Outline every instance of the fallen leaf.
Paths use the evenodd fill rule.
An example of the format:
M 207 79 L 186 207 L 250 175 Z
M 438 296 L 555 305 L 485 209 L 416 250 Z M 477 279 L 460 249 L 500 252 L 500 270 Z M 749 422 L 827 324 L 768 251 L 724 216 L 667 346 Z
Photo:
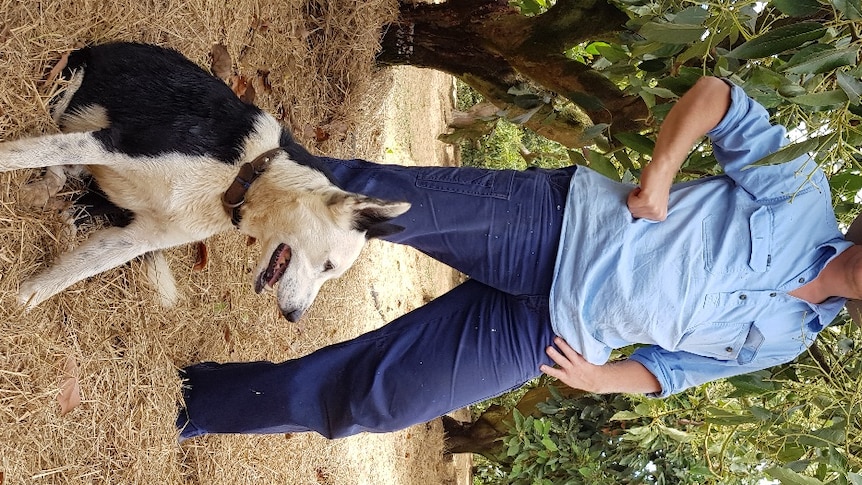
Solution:
M 65 360 L 62 381 L 60 387 L 60 392 L 58 396 L 58 400 L 60 405 L 60 415 L 63 416 L 67 414 L 81 403 L 81 391 L 78 379 L 78 369 L 74 357 L 68 356 Z
M 315 135 L 315 142 L 320 143 L 329 139 L 331 135 L 320 127 L 316 127 L 314 131 Z
M 203 270 L 206 266 L 208 262 L 208 252 L 206 244 L 201 241 L 196 243 L 196 258 L 195 262 L 193 266 L 193 271 L 199 271 Z
M 326 470 L 321 468 L 318 468 L 314 471 L 316 471 L 316 478 L 318 482 L 318 483 L 325 484 L 330 484 L 329 480 L 330 478 L 329 474 Z
M 220 44 L 213 44 L 211 51 L 212 60 L 211 65 L 211 72 L 217 77 L 227 82 L 231 76 L 232 68 L 232 63 L 230 55 L 224 45 Z
M 253 83 L 246 81 L 246 89 L 240 97 L 241 100 L 247 104 L 254 104 L 255 97 L 256 93 Z
M 248 79 L 241 75 L 231 76 L 231 88 L 238 97 L 245 102 L 247 97 L 246 93 L 250 88 L 253 92 L 253 88 L 249 82 Z M 254 94 L 252 91 L 251 97 L 253 101 Z

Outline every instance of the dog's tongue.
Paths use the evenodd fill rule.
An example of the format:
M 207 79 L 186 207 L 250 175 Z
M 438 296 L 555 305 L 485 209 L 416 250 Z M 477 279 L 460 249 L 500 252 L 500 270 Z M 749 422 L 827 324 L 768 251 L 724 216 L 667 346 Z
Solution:
M 291 251 L 290 247 L 282 243 L 273 252 L 269 264 L 265 270 L 259 276 L 255 285 L 255 292 L 260 293 L 266 288 L 272 288 L 281 278 L 289 265 L 291 257 Z

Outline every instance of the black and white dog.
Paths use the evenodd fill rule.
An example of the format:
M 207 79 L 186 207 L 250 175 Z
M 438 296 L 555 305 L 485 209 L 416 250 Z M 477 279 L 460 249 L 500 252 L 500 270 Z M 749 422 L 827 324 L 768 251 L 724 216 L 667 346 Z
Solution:
M 242 102 L 227 85 L 175 51 L 149 45 L 114 43 L 85 48 L 71 53 L 65 72 L 70 85 L 55 106 L 54 116 L 63 133 L 0 143 L 0 171 L 69 165 L 83 166 L 111 202 L 131 214 L 131 223 L 97 230 L 84 243 L 20 285 L 19 300 L 29 309 L 78 281 L 120 265 L 136 257 L 199 240 L 236 228 L 262 243 L 262 253 L 253 284 L 257 292 L 277 286 L 277 299 L 282 315 L 294 322 L 309 308 L 324 281 L 340 276 L 354 263 L 367 239 L 384 236 L 400 229 L 388 222 L 409 209 L 409 203 L 379 200 L 341 190 L 318 159 L 306 151 L 275 118 L 256 107 Z

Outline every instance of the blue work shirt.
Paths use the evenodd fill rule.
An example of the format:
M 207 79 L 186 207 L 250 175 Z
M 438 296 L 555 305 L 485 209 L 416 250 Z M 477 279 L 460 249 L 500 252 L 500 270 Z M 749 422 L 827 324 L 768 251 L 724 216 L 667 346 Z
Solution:
M 830 260 L 851 246 L 837 226 L 826 176 L 807 155 L 780 165 L 748 167 L 788 142 L 784 127 L 770 124 L 768 112 L 736 86 L 732 86 L 730 108 L 720 123 L 708 134 L 724 174 L 672 186 L 666 221 L 658 222 L 633 218 L 625 203 L 633 185 L 618 183 L 588 169 L 579 168 L 572 179 L 551 293 L 551 315 L 555 332 L 593 364 L 605 364 L 612 350 L 633 344 L 650 344 L 636 350 L 630 358 L 644 365 L 659 380 L 662 397 L 716 379 L 751 372 L 793 360 L 811 344 L 818 333 L 838 315 L 846 300 L 835 297 L 814 305 L 787 294 L 814 279 Z

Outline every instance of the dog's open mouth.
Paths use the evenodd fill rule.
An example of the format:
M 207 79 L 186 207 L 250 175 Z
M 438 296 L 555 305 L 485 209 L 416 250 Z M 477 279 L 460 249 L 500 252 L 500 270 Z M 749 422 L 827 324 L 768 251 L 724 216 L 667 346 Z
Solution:
M 268 265 L 265 270 L 261 272 L 255 282 L 255 291 L 259 294 L 265 289 L 272 289 L 275 284 L 282 278 L 291 260 L 291 248 L 283 243 L 278 245 L 273 252 Z

